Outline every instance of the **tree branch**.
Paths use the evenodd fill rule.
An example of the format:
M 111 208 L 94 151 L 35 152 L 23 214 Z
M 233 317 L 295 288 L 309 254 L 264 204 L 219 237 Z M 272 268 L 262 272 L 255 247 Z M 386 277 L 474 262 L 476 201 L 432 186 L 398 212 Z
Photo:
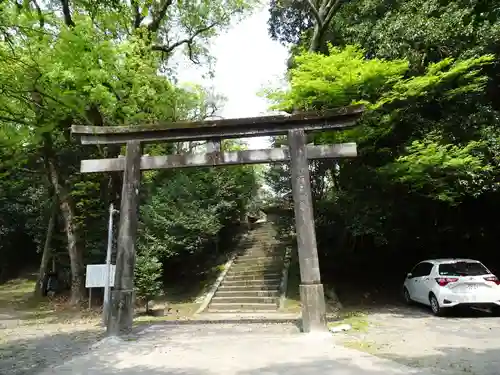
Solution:
M 319 11 L 323 19 L 325 16 L 329 11 L 333 5 L 335 1 L 336 0 L 322 0 L 321 5 Z
M 324 21 L 324 27 L 328 27 L 328 26 L 330 23 L 337 10 L 339 9 L 341 4 L 341 0 L 336 0 L 334 3 L 334 0 L 331 0 L 330 3 L 333 3 L 329 9 Z
M 131 3 L 132 6 L 134 10 L 134 20 L 133 25 L 135 29 L 139 28 L 141 24 L 145 17 L 142 16 L 140 10 L 138 2 L 136 0 L 132 0 Z
M 157 32 L 161 24 L 161 22 L 164 18 L 168 9 L 168 8 L 173 2 L 173 0 L 164 0 L 162 4 L 160 4 L 158 12 L 153 12 L 152 16 L 152 20 L 151 24 L 147 25 L 150 32 Z
M 12 118 L 0 115 L 0 121 L 3 121 L 15 124 L 18 124 L 31 125 L 32 123 L 28 121 L 27 122 L 25 118 Z
M 310 52 L 317 52 L 322 49 L 322 44 L 325 33 L 332 19 L 336 12 L 339 8 L 342 0 L 323 0 L 320 7 L 319 12 L 315 7 L 311 0 L 308 0 L 309 5 L 314 16 L 316 20 L 316 24 L 314 26 L 314 30 L 313 35 L 310 42 L 309 49 Z
M 36 0 L 32 0 L 31 2 L 32 2 L 37 12 L 37 16 L 38 14 L 40 28 L 43 29 L 45 21 L 41 9 L 38 4 Z
M 61 0 L 62 9 L 64 17 L 64 21 L 67 26 L 70 27 L 74 27 L 75 25 L 74 21 L 72 20 L 71 13 L 69 5 L 69 0 Z
M 308 3 L 310 8 L 311 12 L 316 20 L 316 21 L 318 24 L 322 24 L 323 22 L 323 21 L 315 5 L 312 1 L 313 0 L 307 0 Z
M 153 45 L 152 49 L 155 51 L 159 51 L 163 52 L 167 54 L 171 54 L 174 50 L 176 48 L 184 44 L 188 44 L 190 58 L 194 63 L 193 59 L 191 47 L 193 43 L 195 38 L 201 34 L 215 27 L 218 24 L 214 22 L 214 23 L 202 28 L 195 31 L 191 37 L 178 41 L 170 45 Z

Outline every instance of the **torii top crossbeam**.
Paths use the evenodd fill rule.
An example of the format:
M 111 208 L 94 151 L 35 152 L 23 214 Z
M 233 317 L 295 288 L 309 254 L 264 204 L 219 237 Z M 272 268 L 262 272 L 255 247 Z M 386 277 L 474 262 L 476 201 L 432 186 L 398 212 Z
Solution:
M 354 126 L 364 111 L 364 106 L 351 106 L 320 112 L 305 112 L 288 115 L 277 115 L 257 117 L 187 122 L 178 122 L 162 123 L 134 126 L 92 126 L 72 125 L 72 134 L 81 137 L 81 144 L 124 144 L 128 141 L 152 142 L 167 141 L 186 141 L 205 140 L 225 138 L 235 138 L 283 135 L 291 130 L 302 129 L 306 131 L 337 129 L 342 129 Z

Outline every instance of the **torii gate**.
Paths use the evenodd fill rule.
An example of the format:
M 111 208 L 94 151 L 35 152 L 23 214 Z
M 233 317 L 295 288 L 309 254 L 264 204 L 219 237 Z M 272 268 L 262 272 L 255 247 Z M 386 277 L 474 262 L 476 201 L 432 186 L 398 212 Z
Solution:
M 123 182 L 121 198 L 115 281 L 107 327 L 107 335 L 117 335 L 132 328 L 134 305 L 134 272 L 138 218 L 138 195 L 142 170 L 179 168 L 188 167 L 254 164 L 290 161 L 297 241 L 301 280 L 300 291 L 302 310 L 302 328 L 304 332 L 321 331 L 326 330 L 326 312 L 323 287 L 321 283 L 314 222 L 308 160 L 350 157 L 357 156 L 356 143 L 315 146 L 306 145 L 306 132 L 322 130 L 339 130 L 354 126 L 364 110 L 363 106 L 352 106 L 324 112 L 309 112 L 284 115 L 231 119 L 165 123 L 142 126 L 118 126 L 98 127 L 73 125 L 72 134 L 80 136 L 82 145 L 126 144 L 126 154 L 124 158 L 85 160 L 81 161 L 81 173 L 123 171 Z M 202 154 L 179 154 L 163 156 L 142 156 L 141 144 L 148 143 L 208 140 L 212 149 Z M 287 135 L 289 148 L 281 148 L 224 152 L 220 152 L 220 140 L 225 139 L 277 135 Z

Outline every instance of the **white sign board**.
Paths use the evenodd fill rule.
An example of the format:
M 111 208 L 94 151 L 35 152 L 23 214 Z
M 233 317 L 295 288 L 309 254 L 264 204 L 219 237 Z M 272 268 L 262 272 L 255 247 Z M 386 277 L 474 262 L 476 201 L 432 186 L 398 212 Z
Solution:
M 105 287 L 107 268 L 106 264 L 99 264 L 95 265 L 87 265 L 86 272 L 86 285 L 85 283 L 86 288 L 101 288 Z M 114 286 L 115 275 L 115 271 L 116 267 L 115 265 L 110 265 L 110 287 Z

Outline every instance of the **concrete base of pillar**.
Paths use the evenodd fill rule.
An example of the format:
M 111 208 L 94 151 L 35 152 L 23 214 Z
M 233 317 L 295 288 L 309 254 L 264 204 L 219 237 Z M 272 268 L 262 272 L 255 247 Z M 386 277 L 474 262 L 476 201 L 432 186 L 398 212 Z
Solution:
M 302 329 L 304 333 L 315 332 L 327 332 L 326 315 L 326 308 L 324 294 L 324 289 L 322 284 L 315 284 L 313 285 L 300 285 L 300 293 L 302 308 Z

